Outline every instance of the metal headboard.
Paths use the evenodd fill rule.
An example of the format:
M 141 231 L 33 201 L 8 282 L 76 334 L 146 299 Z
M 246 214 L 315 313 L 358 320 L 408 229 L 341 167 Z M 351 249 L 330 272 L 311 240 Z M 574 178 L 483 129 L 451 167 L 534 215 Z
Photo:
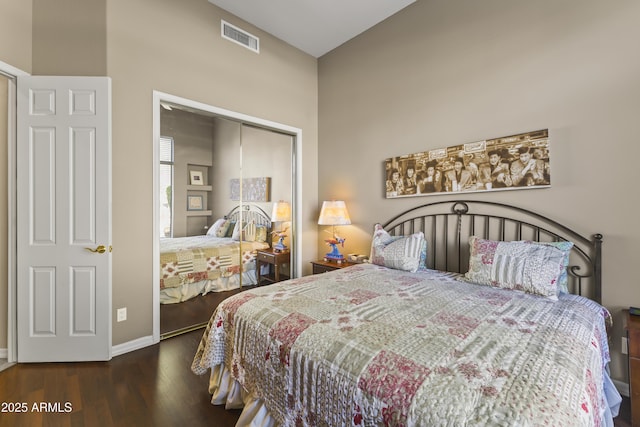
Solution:
M 435 202 L 408 209 L 382 225 L 391 235 L 404 235 L 422 231 L 427 239 L 427 268 L 463 273 L 467 272 L 469 260 L 469 237 L 474 235 L 486 239 L 507 241 L 524 240 L 547 242 L 570 241 L 574 243 L 568 269 L 570 292 L 590 298 L 598 303 L 602 302 L 601 257 L 602 234 L 595 234 L 588 238 L 557 222 L 529 210 L 497 202 L 459 200 Z
M 256 205 L 243 203 L 244 204 L 236 206 L 225 215 L 225 218 L 235 221 L 239 221 L 241 216 L 243 224 L 253 222 L 257 225 L 267 226 L 267 235 L 268 237 L 272 226 L 270 217 L 262 208 Z M 268 238 L 268 242 L 272 241 Z

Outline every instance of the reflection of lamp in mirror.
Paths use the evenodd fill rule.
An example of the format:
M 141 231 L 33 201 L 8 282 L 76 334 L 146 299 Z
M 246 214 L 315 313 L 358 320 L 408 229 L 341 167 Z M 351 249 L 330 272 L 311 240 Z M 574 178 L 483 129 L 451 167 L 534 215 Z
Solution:
M 331 248 L 331 252 L 325 254 L 325 260 L 340 263 L 344 262 L 344 257 L 339 251 L 337 245 L 339 244 L 344 247 L 344 243 L 345 239 L 337 235 L 335 231 L 335 225 L 347 225 L 351 224 L 350 218 L 344 201 L 324 201 L 322 206 L 318 223 L 320 225 L 332 225 L 332 239 L 325 239 L 325 240 Z
M 289 203 L 281 200 L 275 203 L 274 203 L 271 217 L 271 221 L 274 223 L 280 222 L 281 223 L 291 221 L 291 207 Z M 287 237 L 286 231 L 288 230 L 288 226 L 284 227 L 284 224 L 281 224 L 281 231 L 273 231 L 271 235 L 277 236 L 279 239 L 277 243 L 273 246 L 274 252 L 283 252 L 289 249 L 285 246 L 284 241 L 285 237 Z

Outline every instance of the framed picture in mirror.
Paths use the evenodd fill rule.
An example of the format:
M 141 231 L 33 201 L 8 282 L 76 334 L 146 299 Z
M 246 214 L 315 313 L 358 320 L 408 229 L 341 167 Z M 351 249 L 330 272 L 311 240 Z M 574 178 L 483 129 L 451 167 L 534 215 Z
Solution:
M 199 211 L 204 209 L 203 206 L 203 196 L 193 195 L 195 196 L 187 196 L 187 210 L 192 211 Z
M 190 185 L 204 185 L 203 179 L 203 175 L 202 171 L 192 170 L 190 172 Z

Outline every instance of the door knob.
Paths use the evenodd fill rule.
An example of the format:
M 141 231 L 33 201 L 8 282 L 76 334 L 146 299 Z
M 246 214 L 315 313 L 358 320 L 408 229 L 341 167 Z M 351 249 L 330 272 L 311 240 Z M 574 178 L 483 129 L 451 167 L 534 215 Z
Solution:
M 106 252 L 106 248 L 104 245 L 100 245 L 95 248 L 96 249 L 88 248 L 89 247 L 85 248 L 87 250 L 94 253 L 104 253 Z

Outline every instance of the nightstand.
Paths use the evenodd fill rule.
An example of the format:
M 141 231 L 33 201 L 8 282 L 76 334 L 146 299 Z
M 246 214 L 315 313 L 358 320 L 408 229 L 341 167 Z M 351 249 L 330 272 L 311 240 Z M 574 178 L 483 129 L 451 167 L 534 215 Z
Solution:
M 316 261 L 312 261 L 313 270 L 313 274 L 318 274 L 343 268 L 355 265 L 355 263 L 344 261 L 339 264 L 333 260 L 332 262 L 321 260 Z
M 280 272 L 282 264 L 288 264 L 290 261 L 290 251 L 282 252 L 276 252 L 270 248 L 271 249 L 258 250 L 256 257 L 257 281 L 259 287 L 262 283 L 260 282 L 272 283 L 279 282 L 290 278 Z M 269 265 L 269 272 L 266 276 L 261 274 L 261 264 L 265 264 Z M 273 265 L 273 272 L 271 271 Z
M 634 427 L 640 427 L 640 317 L 627 313 L 627 326 L 629 369 L 630 401 L 631 411 L 631 425 Z

